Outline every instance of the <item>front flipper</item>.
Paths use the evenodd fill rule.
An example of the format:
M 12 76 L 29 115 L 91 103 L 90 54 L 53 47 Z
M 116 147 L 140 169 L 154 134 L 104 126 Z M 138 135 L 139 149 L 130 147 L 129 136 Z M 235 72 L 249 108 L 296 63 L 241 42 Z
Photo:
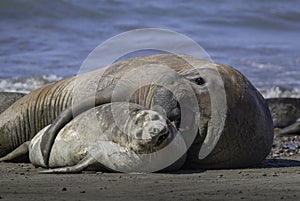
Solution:
M 56 137 L 61 129 L 76 116 L 96 106 L 107 103 L 110 103 L 112 97 L 113 89 L 114 88 L 110 87 L 100 92 L 94 96 L 88 98 L 82 102 L 75 105 L 65 110 L 61 113 L 58 116 L 52 124 L 46 131 L 42 137 L 41 142 L 41 151 L 44 162 L 44 163 L 48 168 L 49 162 L 49 158 L 51 150 L 52 147 Z
M 88 167 L 93 166 L 95 166 L 100 163 L 92 157 L 93 156 L 88 155 L 77 164 L 73 166 L 59 168 L 44 170 L 43 170 L 38 173 L 44 173 L 48 174 L 55 173 L 78 173 L 82 171 Z
M 28 158 L 28 154 L 29 152 L 28 148 L 30 141 L 26 141 L 28 142 L 25 142 L 14 150 L 5 156 L 1 158 L 0 157 L 0 162 L 9 161 L 17 161 L 24 162 L 23 160 L 26 158 Z
M 300 120 L 299 118 L 296 122 L 278 131 L 276 131 L 277 136 L 281 136 L 294 135 L 300 135 Z

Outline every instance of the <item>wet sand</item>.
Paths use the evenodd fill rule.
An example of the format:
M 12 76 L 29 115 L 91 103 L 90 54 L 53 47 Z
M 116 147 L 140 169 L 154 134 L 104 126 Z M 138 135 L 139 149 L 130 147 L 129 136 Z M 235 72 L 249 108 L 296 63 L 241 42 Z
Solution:
M 101 173 L 91 172 L 84 172 L 80 174 L 38 174 L 40 168 L 36 168 L 30 164 L 18 163 L 0 163 L 0 200 L 40 200 L 70 200 L 74 201 L 79 200 L 157 200 L 243 200 L 300 200 L 300 156 L 296 155 L 292 157 L 283 159 L 271 159 L 265 160 L 263 164 L 259 167 L 244 169 L 185 171 L 165 174 L 160 173 L 144 174 Z

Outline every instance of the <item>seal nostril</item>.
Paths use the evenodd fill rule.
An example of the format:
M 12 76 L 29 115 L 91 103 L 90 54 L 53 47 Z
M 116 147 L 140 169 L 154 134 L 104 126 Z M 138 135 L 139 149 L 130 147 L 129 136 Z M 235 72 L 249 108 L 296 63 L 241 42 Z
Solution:
M 204 85 L 206 83 L 204 79 L 201 77 L 199 77 L 194 80 L 197 85 Z

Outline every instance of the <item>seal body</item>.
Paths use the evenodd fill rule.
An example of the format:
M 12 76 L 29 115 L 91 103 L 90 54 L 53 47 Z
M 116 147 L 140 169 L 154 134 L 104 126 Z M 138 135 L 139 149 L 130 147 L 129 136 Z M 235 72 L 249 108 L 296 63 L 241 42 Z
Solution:
M 169 153 L 168 159 L 172 157 L 174 151 L 181 149 L 184 144 L 170 144 L 179 134 L 175 127 L 164 116 L 157 112 L 146 109 L 137 104 L 116 102 L 96 107 L 81 114 L 70 122 L 61 130 L 56 138 L 51 151 L 49 162 L 49 168 L 57 168 L 45 171 L 46 173 L 73 172 L 77 172 L 83 169 L 93 169 L 99 171 L 141 172 L 149 172 L 162 170 L 173 165 L 170 170 L 175 170 L 182 166 L 184 162 L 184 156 L 179 162 L 176 157 L 169 163 L 164 163 L 159 169 L 149 169 L 149 166 L 156 160 L 155 155 L 150 156 L 151 154 L 160 150 L 167 146 L 171 146 L 172 153 Z M 41 138 L 45 131 L 49 127 L 45 127 L 28 143 L 28 149 L 30 162 L 36 166 L 47 167 L 43 162 L 41 151 Z M 7 160 L 10 158 L 2 158 L 2 160 Z M 17 157 L 11 155 L 10 157 Z M 144 158 L 142 157 L 150 155 Z
M 269 98 L 271 99 L 267 99 L 268 105 L 271 112 L 274 124 L 274 128 L 281 128 L 281 130 L 277 130 L 277 134 L 280 135 L 296 134 L 300 134 L 300 99 L 298 98 Z
M 268 154 L 271 148 L 273 140 L 273 123 L 268 107 L 260 94 L 245 77 L 235 69 L 226 65 L 212 63 L 185 55 L 160 54 L 134 58 L 113 64 L 109 67 L 62 80 L 39 89 L 20 99 L 0 115 L 0 157 L 5 155 L 26 141 L 30 140 L 39 131 L 49 124 L 54 132 L 43 135 L 41 146 L 49 148 L 42 150 L 43 157 L 49 159 L 55 137 L 62 128 L 71 120 L 72 112 L 72 105 L 75 105 L 76 113 L 80 114 L 81 112 L 91 108 L 93 96 L 99 105 L 111 102 L 125 101 L 137 104 L 160 113 L 171 119 L 175 117 L 177 129 L 181 131 L 188 147 L 186 168 L 223 168 L 244 167 L 261 162 Z M 195 132 L 195 136 L 189 137 Z

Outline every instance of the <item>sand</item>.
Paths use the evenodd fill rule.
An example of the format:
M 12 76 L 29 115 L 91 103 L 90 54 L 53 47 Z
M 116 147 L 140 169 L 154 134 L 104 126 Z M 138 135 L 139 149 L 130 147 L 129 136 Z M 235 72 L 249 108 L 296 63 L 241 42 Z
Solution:
M 268 159 L 259 167 L 244 169 L 214 170 L 185 171 L 170 173 L 134 174 L 110 173 L 84 172 L 80 174 L 38 174 L 40 168 L 36 168 L 30 164 L 20 163 L 0 163 L 0 200 L 40 200 L 70 200 L 74 201 L 85 200 L 157 200 L 231 200 L 300 200 L 300 155 L 296 155 L 292 157 L 281 159 Z

